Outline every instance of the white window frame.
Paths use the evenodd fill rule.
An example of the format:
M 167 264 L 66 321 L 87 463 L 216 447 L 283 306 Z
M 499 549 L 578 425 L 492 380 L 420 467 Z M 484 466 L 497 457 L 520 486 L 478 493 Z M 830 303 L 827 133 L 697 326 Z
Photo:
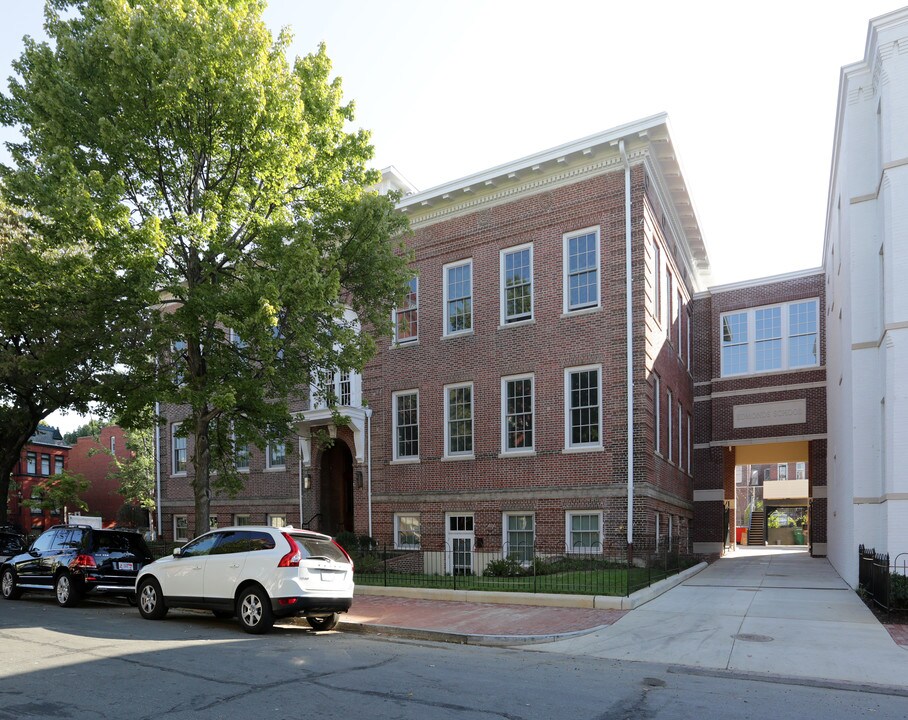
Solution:
M 678 406 L 678 468 L 683 470 L 683 407 L 679 399 Z
M 172 519 L 174 542 L 188 542 L 189 538 L 189 534 L 188 515 L 182 514 L 174 515 Z M 177 521 L 182 518 L 185 522 L 185 534 L 181 536 L 178 532 L 179 522 Z
M 796 370 L 820 367 L 820 306 L 819 299 L 815 297 L 807 297 L 787 302 L 743 308 L 722 313 L 719 318 L 718 339 L 721 377 L 736 377 L 787 372 Z M 815 313 L 817 344 L 817 358 L 815 364 L 790 366 L 790 348 L 792 337 L 790 333 L 790 306 L 815 302 Z M 781 363 L 779 368 L 756 371 L 756 311 L 768 310 L 780 307 L 781 321 Z M 747 367 L 745 371 L 732 373 L 726 370 L 724 360 L 723 324 L 726 317 L 742 314 L 746 315 L 747 337 Z
M 467 258 L 467 259 L 445 264 L 442 269 L 443 275 L 443 319 L 443 337 L 454 337 L 473 333 L 475 316 L 474 298 L 475 294 L 473 267 L 473 258 Z M 449 294 L 448 271 L 463 266 L 469 266 L 470 270 L 470 327 L 459 330 L 450 330 L 449 325 Z
M 782 481 L 788 481 L 788 463 L 777 463 L 777 480 Z M 784 478 L 781 476 L 784 474 Z
M 499 294 L 500 306 L 500 325 L 504 326 L 530 322 L 535 319 L 534 280 L 534 261 L 533 242 L 519 245 L 500 250 Z M 528 317 L 521 317 L 509 318 L 507 312 L 507 303 L 505 278 L 506 274 L 506 260 L 508 256 L 528 250 L 529 256 L 529 283 L 530 309 Z
M 419 429 L 420 431 L 420 402 L 418 389 L 411 389 L 407 390 L 397 391 L 392 393 L 392 457 L 393 461 L 408 462 L 417 462 L 420 458 L 419 450 L 420 446 Z M 416 395 L 416 433 L 417 453 L 414 455 L 399 455 L 398 420 L 398 402 L 400 397 Z
M 269 441 L 266 445 L 266 470 L 286 470 L 287 443 L 285 441 L 279 442 Z M 272 464 L 272 448 L 278 445 L 284 445 L 284 462 L 280 464 Z
M 395 549 L 404 550 L 417 550 L 421 549 L 421 512 L 398 512 L 394 513 L 394 545 Z M 416 543 L 403 543 L 400 541 L 401 533 L 400 524 L 401 518 L 416 518 L 419 525 L 420 541 Z
M 689 374 L 691 370 L 691 354 L 692 332 L 692 313 L 690 308 L 690 304 L 688 304 L 687 317 L 687 331 L 686 335 L 687 339 L 686 352 L 686 364 Z
M 579 546 L 576 550 L 572 542 L 571 520 L 576 516 L 594 516 L 598 518 L 598 547 L 601 552 L 603 545 L 603 515 L 602 510 L 590 509 L 592 510 L 570 510 L 565 512 L 565 547 L 567 553 L 585 553 L 590 551 L 590 547 Z
M 392 313 L 393 340 L 395 345 L 403 345 L 412 344 L 418 342 L 419 336 L 419 276 L 417 275 L 410 280 L 414 283 L 415 291 L 415 304 L 411 307 L 405 307 L 395 308 Z M 400 311 L 408 312 L 412 311 L 416 313 L 416 331 L 415 335 L 401 339 L 398 330 L 398 315 Z
M 603 448 L 603 419 L 602 364 L 594 364 L 574 367 L 565 368 L 564 375 L 564 412 L 565 450 L 598 450 Z M 570 378 L 573 373 L 586 372 L 596 370 L 598 377 L 597 390 L 598 412 L 598 441 L 586 443 L 572 443 L 571 406 L 571 389 Z
M 665 278 L 666 314 L 665 318 L 666 322 L 665 327 L 666 336 L 669 341 L 671 340 L 671 329 L 673 314 L 673 276 L 667 263 L 665 273 Z
M 692 475 L 692 416 L 690 412 L 687 415 L 687 466 L 687 471 L 688 475 Z
M 667 432 L 668 441 L 666 457 L 669 463 L 673 462 L 673 394 L 670 388 L 667 392 L 667 426 L 668 434 Z
M 504 557 L 510 557 L 511 552 L 511 546 L 509 538 L 510 531 L 508 525 L 508 519 L 511 517 L 530 517 L 532 521 L 532 539 L 532 543 L 528 546 L 517 545 L 517 548 L 530 547 L 531 551 L 531 558 L 534 553 L 537 523 L 534 511 L 513 511 L 506 511 L 502 513 L 502 546 Z M 520 558 L 520 562 L 531 562 L 525 558 Z M 527 531 L 515 531 L 513 532 L 529 532 Z
M 661 379 L 658 374 L 653 373 L 654 383 L 654 403 L 653 407 L 654 415 L 654 449 L 655 453 L 661 455 Z
M 535 381 L 535 377 L 532 373 L 501 377 L 501 453 L 505 455 L 511 455 L 530 454 L 535 452 L 536 424 Z M 531 410 L 530 414 L 531 424 L 532 442 L 528 445 L 516 448 L 508 448 L 508 428 L 507 423 L 508 415 L 507 408 L 508 404 L 507 385 L 509 381 L 530 380 L 530 398 Z
M 475 405 L 475 392 L 474 383 L 472 382 L 450 384 L 444 386 L 444 458 L 473 459 L 475 456 Z M 450 404 L 449 392 L 454 389 L 470 387 L 470 426 L 471 450 L 467 451 L 450 452 Z
M 238 444 L 235 434 L 231 433 L 231 438 L 233 446 L 234 466 L 238 473 L 247 473 L 250 471 L 251 455 L 249 444 L 248 442 L 243 444 L 243 446 Z M 245 447 L 245 457 L 246 465 L 239 465 L 239 447 Z
M 188 436 L 177 438 L 177 433 L 181 427 L 182 422 L 178 423 L 172 423 L 171 428 L 171 475 L 176 476 L 184 476 L 187 474 L 188 462 Z M 176 453 L 177 449 L 176 444 L 177 439 L 185 443 L 182 449 L 184 456 L 183 463 L 185 467 L 181 470 L 177 470 L 177 457 Z
M 807 479 L 807 463 L 802 461 L 800 462 L 796 462 L 795 479 Z
M 112 455 L 115 454 L 116 450 L 116 436 L 112 434 L 111 435 L 109 439 L 109 443 L 110 451 Z
M 587 312 L 600 308 L 602 301 L 602 280 L 601 237 L 600 228 L 598 225 L 563 234 L 562 262 L 563 310 L 564 315 Z M 594 233 L 596 240 L 596 258 L 595 262 L 596 272 L 596 287 L 597 297 L 596 302 L 574 308 L 570 305 L 569 262 L 569 249 L 570 241 L 576 238 Z
M 233 525 L 240 527 L 252 524 L 249 522 L 251 518 L 250 514 L 246 513 L 242 513 L 238 514 L 233 514 Z M 241 520 L 245 520 L 245 522 L 241 522 Z
M 277 528 L 287 527 L 287 517 L 286 513 L 268 513 L 266 519 L 266 525 Z M 275 524 L 275 522 L 279 522 L 282 524 Z
M 683 296 L 680 290 L 677 290 L 676 295 L 676 305 L 675 309 L 677 325 L 677 351 L 679 359 L 683 357 L 683 336 L 682 319 L 685 313 L 683 311 Z
M 654 238 L 653 243 L 653 261 L 654 265 L 653 272 L 653 309 L 652 316 L 661 327 L 662 321 L 662 273 L 661 250 L 658 240 Z

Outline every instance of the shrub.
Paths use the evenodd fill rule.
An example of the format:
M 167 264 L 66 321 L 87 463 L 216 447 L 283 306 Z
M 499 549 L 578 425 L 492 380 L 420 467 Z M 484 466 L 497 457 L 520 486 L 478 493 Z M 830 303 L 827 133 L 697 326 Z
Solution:
M 516 559 L 510 558 L 502 558 L 504 559 L 490 561 L 483 572 L 483 576 L 488 577 L 515 577 L 533 573 L 522 566 Z

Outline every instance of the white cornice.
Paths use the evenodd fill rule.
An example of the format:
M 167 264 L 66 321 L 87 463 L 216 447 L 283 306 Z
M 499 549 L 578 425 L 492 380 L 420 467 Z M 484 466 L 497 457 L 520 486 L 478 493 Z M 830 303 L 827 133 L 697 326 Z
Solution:
M 737 282 L 709 287 L 704 293 L 698 293 L 695 297 L 700 298 L 715 295 L 721 293 L 762 286 L 777 283 L 795 280 L 801 278 L 824 274 L 824 270 L 821 266 L 808 269 L 796 271 Z

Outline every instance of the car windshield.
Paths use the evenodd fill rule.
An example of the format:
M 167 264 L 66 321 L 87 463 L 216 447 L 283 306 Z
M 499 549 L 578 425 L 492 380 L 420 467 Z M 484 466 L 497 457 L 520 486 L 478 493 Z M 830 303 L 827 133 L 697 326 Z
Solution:
M 92 532 L 91 537 L 91 552 L 127 553 L 143 557 L 150 557 L 150 552 L 141 536 L 136 533 L 120 532 Z
M 301 550 L 303 558 L 323 558 L 332 560 L 337 562 L 349 564 L 350 561 L 340 548 L 330 539 L 326 539 L 303 534 L 292 534 L 293 539 L 297 542 Z

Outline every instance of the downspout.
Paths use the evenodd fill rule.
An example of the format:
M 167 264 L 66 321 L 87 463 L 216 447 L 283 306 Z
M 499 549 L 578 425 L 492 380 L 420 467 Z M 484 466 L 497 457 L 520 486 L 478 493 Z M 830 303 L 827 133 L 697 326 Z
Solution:
M 619 142 L 619 148 L 625 171 L 625 245 L 626 299 L 626 353 L 627 375 L 627 530 L 628 558 L 632 561 L 633 555 L 634 482 L 634 432 L 633 413 L 634 409 L 633 392 L 633 348 L 632 343 L 633 333 L 632 292 L 632 232 L 631 209 L 631 170 L 623 138 Z
M 371 431 L 371 427 L 372 407 L 367 407 L 364 409 L 367 421 L 367 490 L 368 498 L 367 502 L 368 512 L 368 533 L 370 538 L 373 537 L 372 500 L 372 461 L 371 452 L 372 448 Z
M 302 528 L 304 523 L 303 506 L 303 438 L 298 435 L 298 482 L 299 504 L 299 528 Z
M 158 420 L 160 413 L 160 403 L 156 400 L 155 407 L 155 487 L 157 518 L 157 524 L 155 537 L 159 538 L 163 536 L 162 527 L 161 487 L 160 436 L 160 424 Z

